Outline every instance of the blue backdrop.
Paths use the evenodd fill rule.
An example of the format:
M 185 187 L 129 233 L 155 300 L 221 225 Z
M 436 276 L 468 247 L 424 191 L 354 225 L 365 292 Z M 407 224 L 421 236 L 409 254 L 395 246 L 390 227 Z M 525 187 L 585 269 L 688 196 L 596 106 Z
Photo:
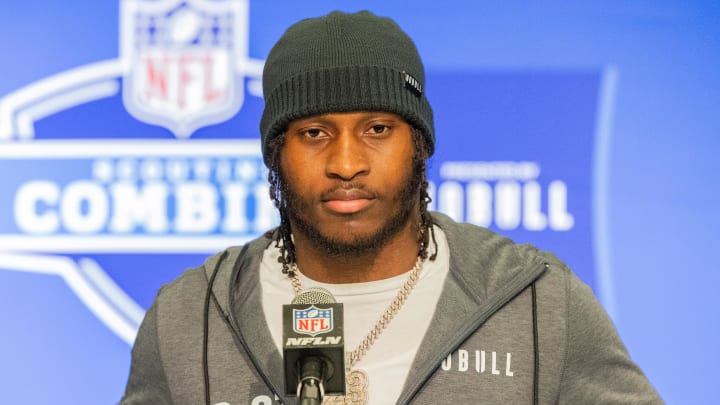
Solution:
M 394 18 L 414 38 L 427 67 L 427 93 L 435 111 L 438 147 L 429 167 L 434 208 L 557 253 L 591 286 L 610 313 L 632 355 L 668 403 L 712 404 L 720 331 L 713 291 L 719 280 L 717 259 L 720 193 L 715 174 L 719 169 L 720 91 L 720 4 L 710 1 L 663 2 L 579 1 L 569 5 L 507 0 L 501 5 L 480 1 L 351 2 L 126 0 L 95 2 L 9 1 L 0 4 L 0 296 L 0 403 L 114 404 L 120 397 L 126 381 L 134 332 L 158 288 L 217 249 L 247 240 L 278 221 L 269 203 L 257 138 L 262 101 L 258 86 L 263 59 L 286 27 L 297 20 L 335 10 L 369 9 Z

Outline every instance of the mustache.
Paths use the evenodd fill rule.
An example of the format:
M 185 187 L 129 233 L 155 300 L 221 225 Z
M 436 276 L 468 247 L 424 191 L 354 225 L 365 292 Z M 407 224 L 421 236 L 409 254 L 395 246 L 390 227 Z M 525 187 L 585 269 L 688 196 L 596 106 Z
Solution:
M 375 199 L 379 197 L 380 193 L 361 182 L 356 180 L 354 181 L 341 181 L 320 193 L 320 198 L 322 201 L 355 199 Z

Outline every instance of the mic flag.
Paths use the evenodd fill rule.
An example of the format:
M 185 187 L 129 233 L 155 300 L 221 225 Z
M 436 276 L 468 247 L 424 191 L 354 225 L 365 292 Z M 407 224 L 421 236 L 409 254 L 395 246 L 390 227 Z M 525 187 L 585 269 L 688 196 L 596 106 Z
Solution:
M 286 395 L 298 395 L 303 381 L 318 374 L 320 398 L 326 394 L 345 395 L 345 371 L 343 317 L 343 304 L 337 302 L 329 291 L 318 287 L 314 287 L 298 292 L 291 305 L 283 305 L 283 348 Z

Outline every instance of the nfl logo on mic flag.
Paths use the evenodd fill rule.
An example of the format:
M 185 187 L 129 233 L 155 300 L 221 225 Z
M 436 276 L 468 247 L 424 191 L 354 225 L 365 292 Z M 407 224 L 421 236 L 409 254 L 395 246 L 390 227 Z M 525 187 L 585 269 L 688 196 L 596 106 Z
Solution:
M 333 329 L 333 308 L 324 309 L 320 309 L 314 306 L 301 310 L 293 309 L 293 330 L 299 334 L 306 334 L 311 336 L 315 336 L 321 333 L 331 332 Z

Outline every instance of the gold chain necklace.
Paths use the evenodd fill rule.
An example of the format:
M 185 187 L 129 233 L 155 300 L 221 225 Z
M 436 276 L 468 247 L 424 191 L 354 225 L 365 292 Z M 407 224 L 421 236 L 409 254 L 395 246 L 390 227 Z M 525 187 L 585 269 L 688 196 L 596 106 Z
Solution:
M 407 278 L 395 297 L 375 324 L 356 349 L 351 352 L 346 352 L 346 383 L 347 387 L 345 396 L 326 396 L 322 405 L 339 405 L 344 404 L 363 405 L 367 404 L 367 397 L 368 377 L 365 371 L 353 368 L 364 356 L 387 327 L 390 322 L 403 306 L 417 282 L 422 268 L 423 260 L 419 255 L 414 266 L 408 273 Z M 302 290 L 302 284 L 299 278 L 299 267 L 293 262 L 288 271 L 293 290 L 296 295 Z

